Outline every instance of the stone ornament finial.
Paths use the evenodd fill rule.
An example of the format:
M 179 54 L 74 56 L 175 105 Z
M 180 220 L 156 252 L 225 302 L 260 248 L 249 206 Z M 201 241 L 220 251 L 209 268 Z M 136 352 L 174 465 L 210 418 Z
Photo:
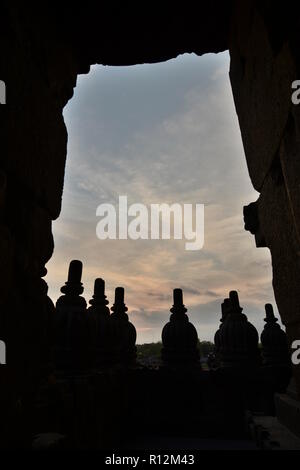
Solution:
M 81 261 L 77 260 L 72 260 L 70 263 L 68 273 L 68 279 L 64 286 L 60 289 L 63 294 L 70 295 L 78 296 L 78 295 L 82 294 L 84 289 L 81 281 L 82 273 L 83 266 Z
M 220 347 L 221 347 L 220 340 L 220 330 L 224 324 L 225 321 L 228 316 L 232 311 L 232 306 L 231 302 L 229 298 L 226 298 L 221 305 L 221 316 L 219 328 L 216 332 L 214 338 L 214 345 L 215 345 L 214 349 L 214 353 L 216 357 L 216 361 L 219 361 Z
M 221 367 L 236 367 L 243 368 L 249 366 L 255 366 L 259 365 L 258 334 L 256 329 L 247 319 L 246 315 L 242 313 L 243 309 L 240 305 L 239 298 L 237 291 L 231 291 L 229 294 L 229 303 L 226 302 L 227 313 L 221 328 L 219 330 L 217 336 L 217 346 Z
M 86 368 L 88 364 L 88 331 L 86 309 L 86 301 L 81 295 L 84 289 L 81 281 L 82 273 L 82 262 L 78 260 L 72 260 L 69 265 L 68 278 L 65 284 L 60 290 L 64 295 L 60 296 L 56 303 L 55 328 L 56 343 L 55 350 L 55 359 L 57 368 L 61 370 L 82 370 Z
M 115 302 L 111 309 L 110 321 L 112 353 L 112 359 L 115 364 L 124 365 L 134 365 L 136 358 L 136 330 L 133 324 L 129 320 L 127 313 L 128 309 L 124 301 L 124 287 L 117 287 L 115 290 Z
M 221 313 L 222 315 L 220 321 L 222 324 L 225 321 L 229 313 L 231 313 L 232 309 L 231 302 L 229 298 L 226 298 L 221 305 Z
M 94 293 L 92 298 L 89 302 L 90 306 L 87 311 L 89 335 L 89 339 L 90 343 L 89 347 L 90 353 L 90 363 L 92 368 L 100 368 L 109 364 L 110 360 L 110 342 L 111 338 L 110 325 L 110 311 L 107 305 L 109 303 L 105 294 L 105 282 L 101 277 L 94 280 Z
M 230 291 L 229 295 L 229 299 L 231 306 L 231 313 L 236 313 L 234 314 L 242 313 L 243 309 L 243 308 L 240 307 L 239 297 L 237 291 Z
M 188 311 L 183 303 L 183 296 L 182 289 L 173 289 L 173 305 L 170 311 L 172 314 L 170 318 L 170 321 L 175 321 L 178 317 L 182 316 L 186 321 L 188 321 L 188 317 L 184 314 Z
M 273 306 L 270 304 L 266 304 L 265 309 L 266 315 L 264 320 L 265 324 L 263 331 L 261 335 L 262 352 L 263 362 L 264 365 L 290 365 L 290 360 L 288 348 L 288 344 L 286 334 L 282 329 L 278 323 L 278 319 L 274 316 Z
M 109 315 L 110 313 L 109 309 L 107 306 L 109 303 L 105 294 L 105 281 L 101 278 L 96 278 L 94 282 L 94 292 L 92 298 L 89 302 L 89 303 L 97 313 L 101 314 L 105 314 Z
M 129 310 L 128 309 L 124 302 L 124 288 L 122 287 L 117 287 L 115 290 L 115 299 L 114 304 L 111 309 L 113 313 L 111 314 L 112 318 L 116 318 L 117 317 L 121 319 L 122 317 L 124 320 L 128 320 L 128 315 L 125 313 Z
M 198 339 L 198 334 L 193 324 L 189 322 L 188 316 L 186 314 L 187 310 L 183 302 L 183 296 L 182 289 L 173 289 L 173 300 L 174 304 L 170 310 L 172 314 L 170 317 L 170 321 L 165 325 L 162 331 L 162 341 L 163 345 L 162 352 L 162 359 L 166 365 L 181 365 L 194 364 L 199 362 Z
M 278 321 L 279 320 L 275 317 L 273 308 L 272 304 L 265 304 L 265 308 L 266 316 L 264 320 L 267 324 L 277 323 Z
M 96 278 L 94 282 L 94 295 L 98 297 L 105 296 L 105 281 L 101 278 Z

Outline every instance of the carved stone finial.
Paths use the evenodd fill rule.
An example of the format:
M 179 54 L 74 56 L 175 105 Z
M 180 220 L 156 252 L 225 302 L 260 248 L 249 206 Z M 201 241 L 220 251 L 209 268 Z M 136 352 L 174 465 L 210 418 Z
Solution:
M 128 315 L 125 313 L 129 310 L 128 309 L 124 302 L 124 288 L 122 287 L 117 287 L 115 290 L 115 300 L 114 304 L 111 309 L 113 313 L 111 314 L 112 318 L 116 318 L 117 317 L 125 319 L 123 320 L 128 320 Z
M 226 319 L 227 315 L 231 312 L 232 308 L 231 303 L 229 298 L 226 298 L 222 304 L 221 305 L 221 309 L 222 315 L 220 320 L 221 324 L 222 322 L 223 324 Z
M 182 305 L 183 303 L 183 296 L 182 289 L 176 288 L 173 290 L 173 294 L 174 304 Z
M 255 366 L 259 364 L 258 335 L 256 328 L 248 321 L 246 315 L 242 313 L 243 310 L 240 306 L 238 294 L 236 291 L 231 291 L 229 294 L 230 305 L 231 307 L 221 327 L 217 336 L 217 343 L 221 366 L 228 367 L 240 367 Z
M 97 278 L 94 283 L 94 291 L 93 298 L 89 301 L 90 305 L 87 311 L 90 346 L 90 363 L 93 368 L 101 367 L 107 365 L 110 360 L 110 311 L 107 306 L 109 302 L 108 301 L 105 294 L 105 282 L 102 278 Z
M 187 310 L 183 303 L 183 295 L 181 289 L 174 289 L 173 294 L 173 298 L 174 304 L 170 310 L 172 314 L 170 317 L 170 321 L 164 326 L 162 333 L 162 340 L 163 344 L 162 353 L 162 358 L 165 363 L 171 365 L 181 365 L 185 364 L 198 363 L 199 359 L 198 342 L 198 336 L 195 327 L 190 323 L 187 315 L 186 314 Z
M 109 303 L 105 294 L 105 281 L 100 278 L 96 278 L 94 284 L 94 293 L 92 298 L 89 302 L 89 303 L 97 313 L 101 314 L 105 314 L 110 315 L 109 308 L 107 307 L 108 303 Z M 91 310 L 91 308 L 88 309 Z
M 183 303 L 183 296 L 182 289 L 173 289 L 173 303 L 174 301 L 172 308 L 169 310 L 173 313 L 172 314 L 170 318 L 171 321 L 175 320 L 177 316 L 183 316 L 188 322 L 188 317 L 184 314 L 188 311 Z
M 265 306 L 266 316 L 264 320 L 265 324 L 264 329 L 261 335 L 262 350 L 263 362 L 264 365 L 277 365 L 290 364 L 290 361 L 288 349 L 288 344 L 286 334 L 281 328 L 279 324 L 277 323 L 278 321 L 274 314 L 273 308 L 271 304 L 266 304 Z
M 237 314 L 242 312 L 243 310 L 244 309 L 240 307 L 239 298 L 237 291 L 230 291 L 229 295 L 229 299 L 231 306 L 231 313 L 235 313 Z
M 134 364 L 136 359 L 136 348 L 135 344 L 136 340 L 136 330 L 132 323 L 130 323 L 126 312 L 128 309 L 124 302 L 124 287 L 117 287 L 115 290 L 115 302 L 111 309 L 112 311 L 110 318 L 111 338 L 113 354 L 113 362 L 119 364 L 127 365 Z
M 115 290 L 115 304 L 120 304 L 124 305 L 124 288 L 122 287 L 117 287 Z
M 94 295 L 98 297 L 105 296 L 105 281 L 101 278 L 96 278 L 94 284 Z
M 64 286 L 60 289 L 63 294 L 70 295 L 78 296 L 83 293 L 83 286 L 81 282 L 82 272 L 82 262 L 78 260 L 72 260 L 70 263 L 68 273 L 68 279 Z
M 226 298 L 221 305 L 221 316 L 219 329 L 216 332 L 214 338 L 214 343 L 215 347 L 214 348 L 214 352 L 216 359 L 215 364 L 219 363 L 220 359 L 220 346 L 221 348 L 220 339 L 220 330 L 222 327 L 228 316 L 232 311 L 232 306 L 231 302 L 229 298 Z
M 69 264 L 68 279 L 61 291 L 64 295 L 60 296 L 56 303 L 56 319 L 55 323 L 56 337 L 56 345 L 55 350 L 56 362 L 57 368 L 65 370 L 70 369 L 77 370 L 81 370 L 87 367 L 88 347 L 88 338 L 86 308 L 86 302 L 84 298 L 79 295 L 84 291 L 81 281 L 82 271 L 82 261 L 74 260 Z
M 279 320 L 275 317 L 273 308 L 272 304 L 265 304 L 265 308 L 266 316 L 264 320 L 268 325 L 279 322 L 277 321 Z

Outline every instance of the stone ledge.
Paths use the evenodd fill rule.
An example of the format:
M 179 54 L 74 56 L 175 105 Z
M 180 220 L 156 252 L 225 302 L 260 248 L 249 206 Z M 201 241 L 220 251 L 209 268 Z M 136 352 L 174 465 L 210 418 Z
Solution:
M 276 394 L 274 398 L 277 418 L 280 423 L 288 429 L 295 435 L 300 439 L 300 402 L 294 398 L 286 394 Z
M 252 416 L 249 426 L 252 437 L 255 441 L 260 450 L 300 450 L 300 439 L 279 422 L 277 418 L 272 416 Z

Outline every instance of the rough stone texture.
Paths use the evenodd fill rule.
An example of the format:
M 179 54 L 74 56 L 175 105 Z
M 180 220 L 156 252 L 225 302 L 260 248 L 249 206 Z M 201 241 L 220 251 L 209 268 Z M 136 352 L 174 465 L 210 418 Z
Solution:
M 300 269 L 299 244 L 295 227 L 283 178 L 281 174 L 281 168 L 280 163 L 277 159 L 278 168 L 274 169 L 273 178 L 272 174 L 268 176 L 265 182 L 263 191 L 259 200 L 259 215 L 260 221 L 267 245 L 270 249 L 272 256 L 273 280 L 274 291 L 277 304 L 282 320 L 286 326 L 289 342 L 300 338 L 300 323 L 299 319 L 300 305 L 299 283 Z M 298 387 L 300 387 L 300 372 L 299 367 L 295 366 L 295 371 Z
M 0 320 L 0 338 L 6 341 L 8 372 L 2 382 L 0 395 L 2 423 L 0 430 L 0 440 L 4 447 L 6 441 L 14 442 L 16 446 L 20 445 L 16 429 L 20 429 L 21 436 L 23 424 L 19 422 L 20 410 L 30 411 L 36 385 L 42 376 L 47 375 L 50 360 L 49 351 L 52 340 L 52 327 L 54 307 L 47 295 L 47 284 L 40 278 L 46 274 L 45 265 L 52 255 L 54 245 L 51 229 L 51 221 L 58 217 L 60 211 L 66 154 L 67 134 L 62 115 L 63 107 L 71 96 L 76 81 L 77 71 L 74 55 L 69 45 L 58 40 L 52 41 L 56 34 L 54 29 L 49 33 L 50 24 L 47 29 L 42 23 L 38 23 L 36 14 L 32 18 L 40 36 L 36 42 L 27 19 L 16 2 L 12 5 L 1 5 L 3 26 L 0 33 L 0 77 L 6 84 L 6 105 L 0 106 Z M 30 435 L 30 424 L 25 432 Z
M 292 433 L 285 427 L 273 416 L 257 416 L 253 415 L 249 420 L 248 426 L 253 438 L 256 443 L 259 450 L 288 451 L 293 450 L 300 451 L 300 439 Z
M 291 82 L 297 78 L 294 61 L 288 42 L 284 42 L 277 53 L 273 50 L 270 38 L 261 15 L 254 6 L 255 2 L 247 0 L 243 2 L 237 2 L 233 23 L 230 46 L 231 62 L 230 75 L 234 98 L 240 126 L 249 172 L 254 188 L 259 191 L 270 168 L 279 146 L 288 118 L 289 111 L 291 107 Z
M 298 244 L 299 247 L 300 237 L 300 196 L 299 185 L 300 163 L 300 131 L 299 127 L 300 123 L 300 110 L 299 106 L 293 106 L 291 110 L 285 131 L 280 145 L 279 152 L 280 160 L 285 183 L 289 205 L 291 210 L 292 217 L 296 232 Z
M 231 66 L 230 75 L 236 108 L 238 114 L 249 173 L 254 187 L 261 193 L 258 202 L 258 224 L 264 243 L 271 251 L 273 272 L 273 284 L 276 300 L 282 321 L 286 325 L 289 341 L 300 338 L 300 305 L 299 284 L 300 268 L 299 235 L 300 211 L 299 170 L 299 129 L 300 109 L 291 103 L 292 81 L 299 78 L 299 54 L 296 47 L 299 43 L 299 22 L 298 7 L 292 6 L 289 2 L 276 4 L 266 1 L 258 3 L 250 0 L 242 4 L 237 1 L 233 18 L 230 42 Z M 300 367 L 295 367 L 294 373 L 300 391 Z

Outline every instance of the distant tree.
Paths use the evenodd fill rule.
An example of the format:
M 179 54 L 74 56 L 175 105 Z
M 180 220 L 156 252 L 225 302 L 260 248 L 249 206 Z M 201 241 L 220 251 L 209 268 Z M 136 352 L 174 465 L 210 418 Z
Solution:
M 209 354 L 214 352 L 214 343 L 213 343 L 209 341 L 199 341 L 199 345 L 200 353 L 201 357 L 207 357 Z
M 151 357 L 159 359 L 161 354 L 162 344 L 161 342 L 151 342 L 153 343 L 148 343 L 137 345 L 137 355 L 138 359 L 142 360 Z M 201 357 L 207 357 L 209 354 L 214 352 L 214 344 L 209 341 L 199 341 L 199 348 Z
M 141 345 L 137 345 L 137 355 L 138 359 L 142 360 L 151 357 L 156 358 L 160 358 L 161 351 L 162 347 L 162 343 L 160 342 L 153 343 L 155 342 L 151 343 L 146 343 Z

